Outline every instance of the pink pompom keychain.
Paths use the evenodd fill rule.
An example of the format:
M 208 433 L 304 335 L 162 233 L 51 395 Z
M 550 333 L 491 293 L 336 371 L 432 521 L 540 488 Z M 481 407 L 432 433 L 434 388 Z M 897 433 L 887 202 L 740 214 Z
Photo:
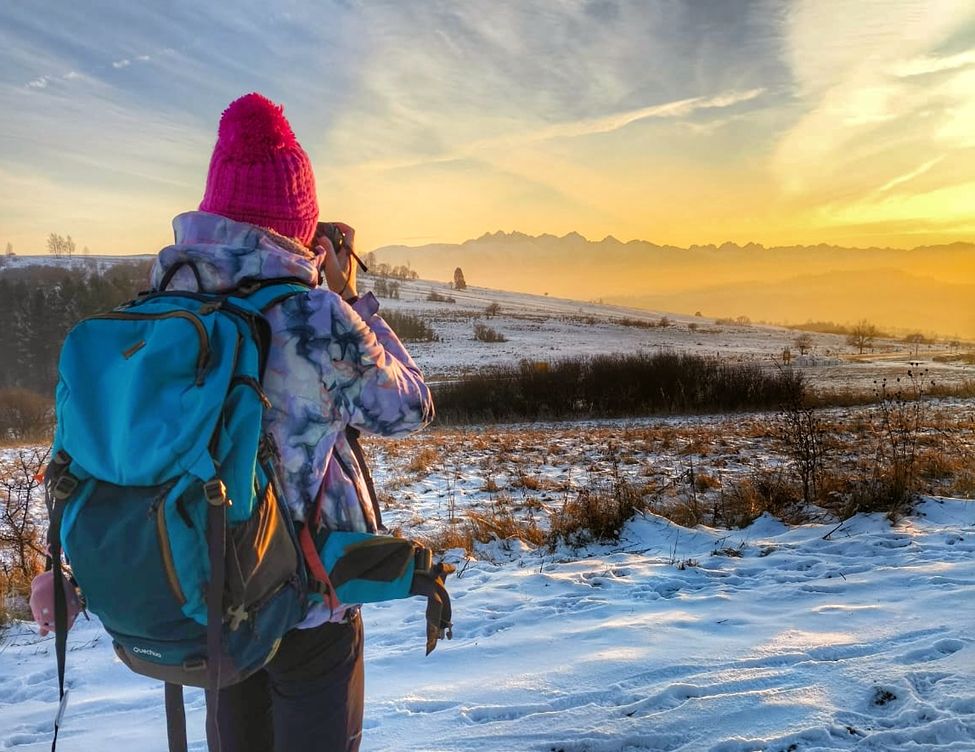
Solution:
M 33 617 L 40 629 L 40 635 L 44 636 L 55 630 L 54 579 L 54 572 L 49 570 L 37 575 L 32 581 L 29 603 Z M 67 628 L 70 629 L 78 615 L 82 610 L 82 605 L 76 590 L 69 580 L 62 575 L 62 584 L 65 593 L 67 605 Z

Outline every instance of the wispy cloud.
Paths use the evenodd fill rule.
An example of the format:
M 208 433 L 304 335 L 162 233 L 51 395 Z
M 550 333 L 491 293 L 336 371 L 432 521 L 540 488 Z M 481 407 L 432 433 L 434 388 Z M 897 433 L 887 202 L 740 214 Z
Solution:
M 779 184 L 792 196 L 870 195 L 880 183 L 886 192 L 934 167 L 947 152 L 966 148 L 973 142 L 971 124 L 975 95 L 969 75 L 975 56 L 975 47 L 948 56 L 935 52 L 953 38 L 957 47 L 964 29 L 975 19 L 975 6 L 961 0 L 899 0 L 892 2 L 841 3 L 836 0 L 797 0 L 789 12 L 785 40 L 797 85 L 799 118 L 778 139 L 770 166 Z M 930 165 L 916 175 L 911 175 L 919 158 Z M 941 74 L 934 81 L 921 77 L 932 72 Z
M 121 69 L 127 67 L 131 64 L 131 60 L 127 59 L 116 60 L 111 63 L 112 67 L 116 69 Z
M 924 56 L 898 62 L 892 69 L 893 75 L 903 78 L 926 75 L 959 69 L 965 67 L 975 65 L 975 50 L 968 50 L 956 54 L 945 56 Z
M 573 138 L 591 135 L 610 133 L 644 120 L 688 117 L 696 111 L 725 108 L 756 99 L 766 92 L 764 88 L 755 88 L 746 91 L 738 92 L 729 92 L 711 97 L 692 97 L 599 117 L 578 120 L 574 122 L 557 124 L 520 136 L 499 140 L 500 144 L 520 143 L 520 144 L 564 138 Z M 493 145 L 490 141 L 481 142 L 477 146 Z
M 923 163 L 916 168 L 904 174 L 896 176 L 877 189 L 877 193 L 885 193 L 890 191 L 899 186 L 903 185 L 928 172 L 934 167 L 943 161 L 947 157 L 944 155 L 940 155 Z

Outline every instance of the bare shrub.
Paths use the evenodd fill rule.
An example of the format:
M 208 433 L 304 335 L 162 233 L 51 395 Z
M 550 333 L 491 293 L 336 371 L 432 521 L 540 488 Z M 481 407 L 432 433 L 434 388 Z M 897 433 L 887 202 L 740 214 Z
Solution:
M 400 299 L 400 283 L 396 281 L 392 281 L 384 278 L 380 278 L 375 281 L 373 291 L 377 297 L 396 299 Z M 386 318 L 385 313 L 383 318 Z
M 405 312 L 392 310 L 385 310 L 382 315 L 387 324 L 393 329 L 400 338 L 406 341 L 423 342 L 437 342 L 439 338 L 431 326 L 423 319 L 416 315 Z
M 908 371 L 906 379 L 897 378 L 893 385 L 884 380 L 877 386 L 878 406 L 878 440 L 877 456 L 872 483 L 874 487 L 870 506 L 862 511 L 883 511 L 893 520 L 898 519 L 917 493 L 917 461 L 921 437 L 925 422 L 925 386 L 923 379 L 927 372 L 919 373 Z
M 965 498 L 975 498 L 975 469 L 969 468 L 964 468 L 954 479 L 949 491 L 954 496 Z
M 804 521 L 802 501 L 795 488 L 778 471 L 760 471 L 741 478 L 724 490 L 714 510 L 715 523 L 730 528 L 746 527 L 758 517 L 767 512 L 789 524 L 793 524 Z
M 816 409 L 809 403 L 806 384 L 801 374 L 796 372 L 789 383 L 791 388 L 786 391 L 785 399 L 778 415 L 777 426 L 778 436 L 792 462 L 791 468 L 802 489 L 802 501 L 809 506 L 818 498 L 818 482 L 822 472 L 828 446 L 827 431 Z
M 457 300 L 454 297 L 441 294 L 434 290 L 431 290 L 425 299 L 430 302 L 437 302 L 454 304 Z
M 501 333 L 485 324 L 479 323 L 474 323 L 474 339 L 478 341 L 490 343 L 497 343 L 506 342 L 507 338 Z
M 42 570 L 46 552 L 44 541 L 44 528 L 37 517 L 42 485 L 38 478 L 48 459 L 49 449 L 20 449 L 12 459 L 0 465 L 0 621 L 11 616 L 24 617 L 32 578 Z
M 567 498 L 561 508 L 551 513 L 549 542 L 553 547 L 561 541 L 571 545 L 583 545 L 592 541 L 618 542 L 624 525 L 629 519 L 649 508 L 639 488 L 622 478 L 615 467 L 613 480 L 609 486 L 596 486 L 580 490 L 574 499 Z

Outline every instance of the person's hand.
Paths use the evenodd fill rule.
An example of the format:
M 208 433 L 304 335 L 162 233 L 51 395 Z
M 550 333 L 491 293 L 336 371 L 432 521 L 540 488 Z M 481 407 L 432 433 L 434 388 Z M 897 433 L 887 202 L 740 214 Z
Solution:
M 412 595 L 419 595 L 427 597 L 426 620 L 426 656 L 432 652 L 440 639 L 452 639 L 452 613 L 450 599 L 444 583 L 445 578 L 456 569 L 452 565 L 441 562 L 427 569 L 416 571 L 410 591 Z
M 333 223 L 319 223 L 314 243 L 315 254 L 324 255 L 325 260 L 324 267 L 326 285 L 346 300 L 357 296 L 357 269 L 350 252 L 354 247 L 354 229 L 344 223 L 337 222 Z M 340 231 L 344 238 L 341 249 L 336 249 L 330 238 L 329 228 L 334 228 Z

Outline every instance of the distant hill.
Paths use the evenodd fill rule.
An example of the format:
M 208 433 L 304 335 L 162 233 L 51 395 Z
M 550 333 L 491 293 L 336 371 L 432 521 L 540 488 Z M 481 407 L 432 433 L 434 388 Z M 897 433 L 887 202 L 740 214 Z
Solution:
M 112 267 L 122 264 L 144 264 L 150 262 L 155 258 L 155 254 L 143 254 L 139 255 L 110 255 L 72 256 L 71 258 L 57 257 L 50 255 L 16 255 L 10 256 L 0 255 L 0 273 L 46 268 L 59 269 L 89 270 L 101 273 Z
M 544 293 L 585 300 L 599 299 L 661 310 L 717 316 L 746 315 L 754 319 L 797 322 L 820 320 L 851 322 L 865 318 L 890 329 L 975 337 L 975 243 L 957 243 L 908 249 L 871 248 L 859 249 L 824 245 L 769 248 L 759 244 L 697 245 L 685 248 L 635 241 L 624 243 L 611 236 L 592 242 L 575 232 L 562 236 L 496 232 L 459 244 L 436 244 L 417 247 L 389 246 L 375 250 L 378 261 L 396 265 L 409 263 L 422 277 L 447 280 L 460 265 L 468 283 L 523 292 Z

